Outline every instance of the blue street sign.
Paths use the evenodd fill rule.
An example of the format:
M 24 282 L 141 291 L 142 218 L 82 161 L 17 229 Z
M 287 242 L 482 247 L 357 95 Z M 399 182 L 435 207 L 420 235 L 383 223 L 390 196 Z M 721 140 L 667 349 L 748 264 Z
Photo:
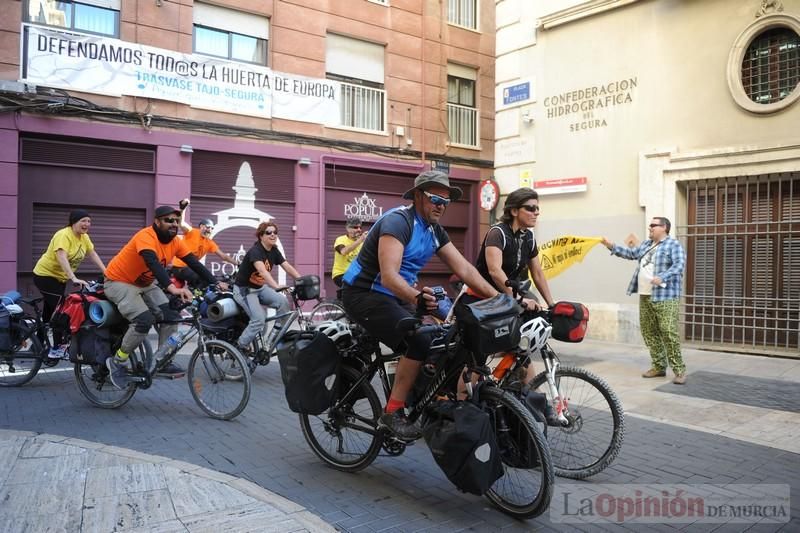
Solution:
M 503 105 L 509 105 L 518 102 L 524 101 L 530 99 L 530 82 L 523 83 L 507 87 L 503 91 Z

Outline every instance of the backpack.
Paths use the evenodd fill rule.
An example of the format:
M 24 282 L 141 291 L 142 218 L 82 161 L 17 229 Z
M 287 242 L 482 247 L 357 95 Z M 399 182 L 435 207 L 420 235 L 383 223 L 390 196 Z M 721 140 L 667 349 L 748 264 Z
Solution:
M 552 310 L 552 338 L 565 342 L 581 342 L 586 334 L 588 327 L 589 311 L 587 307 L 580 303 L 568 302 L 563 301 L 556 303 Z
M 479 495 L 485 494 L 504 473 L 500 452 L 495 434 L 493 422 L 489 414 L 479 407 L 479 391 L 482 385 L 478 384 L 471 400 L 465 401 L 440 400 L 431 405 L 426 414 L 427 419 L 423 428 L 423 435 L 435 461 L 451 482 L 461 491 Z
M 293 412 L 317 415 L 329 408 L 334 397 L 341 356 L 334 343 L 328 336 L 321 332 L 299 331 L 288 331 L 277 345 L 277 353 L 283 382 L 285 386 L 285 396 L 289 407 Z
M 88 364 L 103 364 L 106 358 L 112 355 L 112 336 L 110 328 L 106 327 L 101 327 L 87 319 L 72 336 L 69 348 L 69 361 L 73 363 Z

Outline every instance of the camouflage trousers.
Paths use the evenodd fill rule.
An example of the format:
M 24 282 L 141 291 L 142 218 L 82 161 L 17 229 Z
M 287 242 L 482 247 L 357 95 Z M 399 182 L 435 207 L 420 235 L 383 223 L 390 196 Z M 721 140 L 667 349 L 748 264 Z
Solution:
M 640 295 L 639 305 L 641 334 L 650 352 L 652 368 L 659 371 L 666 370 L 668 364 L 673 370 L 676 375 L 685 372 L 685 365 L 682 358 L 680 344 L 680 337 L 678 329 L 679 315 L 679 299 L 673 299 L 657 302 L 651 301 L 651 297 L 646 295 Z

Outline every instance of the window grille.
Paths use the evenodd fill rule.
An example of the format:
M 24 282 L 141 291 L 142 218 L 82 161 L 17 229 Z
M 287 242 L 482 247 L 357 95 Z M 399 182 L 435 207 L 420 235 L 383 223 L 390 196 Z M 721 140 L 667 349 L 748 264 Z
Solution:
M 457 25 L 472 29 L 477 29 L 477 0 L 448 0 L 448 22 Z
M 375 132 L 385 132 L 386 93 L 383 89 L 345 82 L 341 82 L 341 126 Z
M 723 346 L 779 353 L 798 350 L 800 333 L 800 172 L 696 181 L 683 184 L 689 208 L 687 225 L 677 228 L 681 239 L 685 241 L 687 252 L 685 334 L 687 341 L 714 346 Z
M 754 102 L 760 104 L 771 104 L 782 100 L 791 94 L 797 87 L 800 82 L 800 36 L 790 28 L 784 27 L 769 29 L 757 36 L 749 46 L 744 56 L 741 69 L 742 84 L 746 94 Z

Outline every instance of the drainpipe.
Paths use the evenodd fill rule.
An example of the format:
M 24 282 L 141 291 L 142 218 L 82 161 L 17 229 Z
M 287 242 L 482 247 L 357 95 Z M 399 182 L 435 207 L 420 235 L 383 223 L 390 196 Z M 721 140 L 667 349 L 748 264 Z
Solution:
M 423 0 L 422 5 L 422 29 L 421 58 L 421 82 L 422 86 L 421 105 L 421 131 L 420 140 L 421 162 L 424 168 L 426 154 L 425 120 L 424 119 L 426 107 L 425 100 L 426 87 L 425 66 L 425 30 L 426 26 L 425 13 L 425 7 L 427 2 Z M 440 15 L 441 13 L 441 2 L 440 4 Z

